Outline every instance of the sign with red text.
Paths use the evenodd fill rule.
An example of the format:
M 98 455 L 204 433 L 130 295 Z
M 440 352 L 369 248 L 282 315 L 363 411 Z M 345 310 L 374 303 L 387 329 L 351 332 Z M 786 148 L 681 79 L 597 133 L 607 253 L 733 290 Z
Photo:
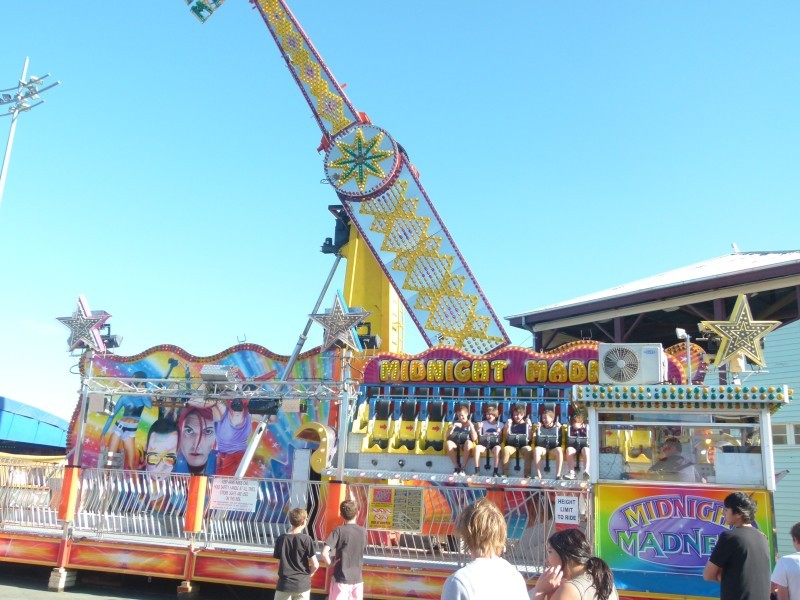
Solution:
M 370 486 L 367 516 L 367 526 L 371 529 L 376 529 L 411 532 L 421 532 L 423 521 L 423 490 L 400 487 L 376 486 Z

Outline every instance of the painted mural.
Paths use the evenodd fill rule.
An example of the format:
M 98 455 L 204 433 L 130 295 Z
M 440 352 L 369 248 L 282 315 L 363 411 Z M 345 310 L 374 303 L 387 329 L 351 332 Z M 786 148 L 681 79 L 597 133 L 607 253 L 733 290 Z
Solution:
M 199 396 L 177 406 L 160 401 L 155 387 L 153 395 L 123 395 L 115 398 L 112 414 L 90 412 L 87 416 L 81 455 L 81 466 L 87 468 L 114 468 L 143 471 L 164 475 L 172 473 L 180 474 L 233 475 L 238 467 L 253 430 L 262 417 L 250 413 L 247 398 L 232 398 L 223 402 L 210 402 Z M 210 364 L 237 367 L 244 379 L 258 381 L 279 380 L 289 359 L 254 344 L 241 344 L 213 356 L 196 357 L 175 346 L 157 346 L 134 356 L 125 357 L 107 353 L 95 356 L 92 366 L 92 377 L 143 379 L 143 385 L 153 386 L 147 380 L 171 379 L 199 380 L 202 367 Z M 328 426 L 332 418 L 329 403 L 309 402 L 305 413 L 280 411 L 269 419 L 267 429 L 249 466 L 247 477 L 290 479 L 293 450 L 299 448 L 316 449 L 318 444 L 313 435 L 304 435 L 311 425 Z M 339 362 L 315 349 L 300 356 L 289 375 L 289 379 L 328 380 L 339 378 Z M 73 447 L 78 430 L 78 406 L 70 428 L 71 438 L 68 443 Z M 88 367 L 85 361 L 81 365 L 82 372 Z

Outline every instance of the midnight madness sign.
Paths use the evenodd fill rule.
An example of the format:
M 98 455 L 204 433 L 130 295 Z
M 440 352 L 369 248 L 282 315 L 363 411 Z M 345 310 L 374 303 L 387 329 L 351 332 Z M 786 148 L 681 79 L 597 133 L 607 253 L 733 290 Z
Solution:
M 596 383 L 598 379 L 598 352 L 596 342 L 566 344 L 553 352 L 542 353 L 520 348 L 503 349 L 486 356 L 473 356 L 451 348 L 435 348 L 415 356 L 381 355 L 370 361 L 365 369 L 364 380 L 366 384 L 397 384 L 444 385 L 515 385 L 562 384 L 567 385 Z
M 702 572 L 721 533 L 727 530 L 723 517 L 724 499 L 733 489 L 629 484 L 600 484 L 595 488 L 596 506 L 595 550 L 613 568 L 618 586 L 672 595 L 705 596 L 719 596 L 719 587 L 702 581 Z M 758 503 L 755 525 L 772 541 L 771 502 L 768 492 L 761 490 L 751 490 L 752 496 Z

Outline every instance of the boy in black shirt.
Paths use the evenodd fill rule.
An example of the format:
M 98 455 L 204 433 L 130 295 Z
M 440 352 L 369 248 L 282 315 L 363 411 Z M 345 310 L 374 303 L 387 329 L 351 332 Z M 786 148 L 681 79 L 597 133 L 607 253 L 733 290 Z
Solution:
M 336 528 L 330 535 L 323 546 L 322 557 L 328 566 L 334 566 L 329 596 L 329 600 L 363 600 L 363 581 L 362 576 L 363 556 L 366 543 L 366 529 L 356 524 L 358 509 L 356 502 L 352 500 L 345 500 L 340 505 L 340 514 L 346 523 Z M 335 552 L 335 560 L 331 561 L 330 554 L 332 548 Z
M 279 559 L 278 580 L 274 600 L 310 600 L 311 577 L 318 568 L 319 564 L 314 548 L 314 543 L 311 537 L 303 532 L 307 521 L 307 512 L 300 508 L 295 508 L 290 511 L 288 516 L 292 529 L 287 533 L 281 534 L 276 541 L 272 557 Z
M 721 585 L 720 600 L 768 600 L 770 595 L 770 550 L 766 536 L 752 525 L 757 509 L 757 502 L 744 492 L 735 492 L 725 497 L 723 512 L 726 524 L 732 526 L 731 530 L 721 533 L 707 563 L 703 573 L 703 579 L 710 581 L 719 581 Z

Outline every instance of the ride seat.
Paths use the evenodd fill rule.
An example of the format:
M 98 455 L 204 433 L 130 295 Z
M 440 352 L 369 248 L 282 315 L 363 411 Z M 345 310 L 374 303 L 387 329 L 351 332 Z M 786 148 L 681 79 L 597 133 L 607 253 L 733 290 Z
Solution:
M 427 417 L 421 426 L 419 447 L 421 452 L 432 454 L 443 454 L 447 430 L 446 419 L 446 406 L 444 402 L 437 401 L 428 403 Z
M 363 449 L 368 452 L 380 452 L 388 450 L 394 424 L 391 417 L 392 403 L 390 400 L 378 400 L 375 405 L 375 416 L 371 419 L 368 432 Z
M 398 422 L 396 439 L 393 448 L 398 449 L 404 448 L 409 451 L 415 451 L 418 438 L 418 427 L 417 412 L 418 404 L 416 401 L 408 400 L 402 403 L 399 422 Z

